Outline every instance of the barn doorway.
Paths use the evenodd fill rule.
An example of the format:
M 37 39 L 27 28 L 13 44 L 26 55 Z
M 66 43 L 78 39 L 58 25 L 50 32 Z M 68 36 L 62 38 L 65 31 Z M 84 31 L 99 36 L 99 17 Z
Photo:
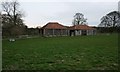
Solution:
M 87 35 L 87 30 L 82 30 L 81 36 L 82 35 Z
M 70 30 L 70 36 L 75 36 L 75 30 Z

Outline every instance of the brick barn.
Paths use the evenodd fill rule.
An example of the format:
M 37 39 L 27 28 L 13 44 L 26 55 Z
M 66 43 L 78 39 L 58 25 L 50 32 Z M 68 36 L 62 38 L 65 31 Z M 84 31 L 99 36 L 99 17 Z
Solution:
M 57 23 L 59 22 L 50 22 L 48 23 L 41 28 L 40 30 L 40 34 L 42 34 L 44 36 L 71 36 L 84 35 L 95 35 L 96 33 L 96 29 L 84 24 L 85 25 L 79 25 L 69 26 L 71 27 L 67 26 L 62 26 L 64 25 Z
M 77 25 L 69 27 L 69 32 L 70 30 L 69 34 L 70 32 L 70 36 L 79 35 L 95 35 L 96 33 L 96 29 L 84 24 L 85 25 Z
M 44 26 L 41 28 L 41 34 L 44 36 L 67 36 L 69 32 L 68 31 L 67 27 L 63 26 L 64 25 L 57 23 L 59 22 L 50 22 L 48 23 Z

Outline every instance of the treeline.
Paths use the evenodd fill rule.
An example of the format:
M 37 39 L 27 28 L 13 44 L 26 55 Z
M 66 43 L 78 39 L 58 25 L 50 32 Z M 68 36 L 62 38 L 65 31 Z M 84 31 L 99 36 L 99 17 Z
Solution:
M 18 1 L 17 3 L 17 0 L 12 0 L 14 1 L 6 1 L 1 3 L 2 9 L 2 13 L 0 13 L 0 20 L 2 20 L 2 37 L 4 38 L 11 37 L 9 38 L 13 37 L 17 37 L 27 35 L 39 35 L 39 29 L 37 28 L 28 28 L 25 24 L 23 19 L 22 19 L 24 15 L 24 14 L 19 8 L 20 5 Z
M 92 28 L 96 28 L 98 34 L 99 33 L 120 33 L 120 27 L 94 27 Z
M 120 32 L 120 12 L 118 11 L 113 11 L 107 14 L 101 18 L 101 22 L 96 29 L 97 29 L 98 33 L 116 33 Z
M 25 25 L 22 19 L 18 16 L 17 15 L 16 23 L 12 23 L 15 22 L 6 14 L 1 14 L 2 20 L 2 36 L 3 38 L 10 37 L 19 37 L 21 35 L 39 35 L 39 28 L 28 28 L 27 25 Z

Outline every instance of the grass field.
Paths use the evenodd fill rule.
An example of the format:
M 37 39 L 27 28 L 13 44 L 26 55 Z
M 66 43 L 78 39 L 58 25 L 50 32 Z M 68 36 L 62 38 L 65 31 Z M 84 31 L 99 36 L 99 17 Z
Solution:
M 102 35 L 88 36 L 84 36 L 66 37 L 52 37 L 44 38 L 44 37 L 25 39 L 20 39 L 14 42 L 10 42 L 7 40 L 3 40 L 2 45 L 3 62 L 2 67 L 3 65 L 3 70 L 116 70 L 118 66 L 118 38 L 117 34 L 113 34 L 111 35 Z

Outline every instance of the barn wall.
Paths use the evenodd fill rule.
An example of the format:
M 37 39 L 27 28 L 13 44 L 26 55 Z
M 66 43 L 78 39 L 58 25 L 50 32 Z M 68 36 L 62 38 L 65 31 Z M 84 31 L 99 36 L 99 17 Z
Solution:
M 96 30 L 87 30 L 87 35 L 95 35 L 96 34 Z
M 81 35 L 81 30 L 75 30 L 75 35 Z
M 53 34 L 54 30 L 52 29 L 44 29 L 44 35 L 49 36 L 49 35 L 53 35 L 54 33 Z
M 96 35 L 96 30 L 93 30 L 93 35 Z
M 62 29 L 61 31 L 61 35 L 66 36 L 68 35 L 68 30 L 66 29 Z
M 69 35 L 69 30 L 65 29 L 44 29 L 44 33 L 42 33 L 46 36 L 65 36 Z
M 70 30 L 64 29 L 43 29 L 43 35 L 48 36 L 69 36 L 70 34 Z M 96 30 L 86 30 L 86 35 L 95 35 L 96 34 Z M 74 31 L 75 35 L 82 35 L 83 34 L 83 30 L 76 30 Z
M 61 34 L 61 30 L 59 29 L 54 29 L 54 35 L 56 36 L 60 36 Z

